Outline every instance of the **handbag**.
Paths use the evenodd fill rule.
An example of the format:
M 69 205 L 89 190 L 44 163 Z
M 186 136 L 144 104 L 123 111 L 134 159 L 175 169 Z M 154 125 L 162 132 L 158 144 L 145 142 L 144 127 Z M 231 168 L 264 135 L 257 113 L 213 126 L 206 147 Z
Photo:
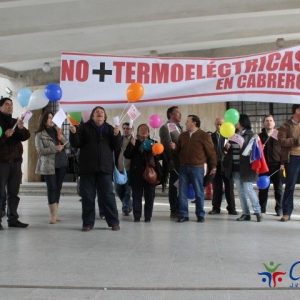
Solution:
M 128 179 L 127 173 L 124 164 L 124 158 L 123 161 L 123 172 L 120 172 L 114 163 L 113 179 L 114 183 L 119 185 L 123 185 L 127 183 Z
M 146 181 L 150 184 L 155 185 L 159 184 L 158 176 L 156 171 L 155 171 L 154 167 L 148 164 L 147 164 L 143 173 L 143 177 L 145 181 Z

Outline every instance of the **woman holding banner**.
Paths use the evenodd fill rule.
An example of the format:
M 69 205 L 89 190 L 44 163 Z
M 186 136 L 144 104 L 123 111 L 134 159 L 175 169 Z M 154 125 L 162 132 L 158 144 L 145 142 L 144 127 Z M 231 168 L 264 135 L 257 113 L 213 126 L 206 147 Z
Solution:
M 68 158 L 65 149 L 68 145 L 68 142 L 61 132 L 61 130 L 55 127 L 53 121 L 53 113 L 46 111 L 42 116 L 40 122 L 35 138 L 35 146 L 39 156 L 38 159 L 35 173 L 38 174 L 43 175 L 47 186 L 47 192 L 50 215 L 50 224 L 54 224 L 58 221 L 57 214 L 62 185 L 68 164 Z
M 83 222 L 82 231 L 89 231 L 93 229 L 95 221 L 95 200 L 97 188 L 99 188 L 101 200 L 103 201 L 105 219 L 109 227 L 114 231 L 120 230 L 115 196 L 113 190 L 112 180 L 113 168 L 113 153 L 119 154 L 122 142 L 119 127 L 114 128 L 106 122 L 107 116 L 103 107 L 97 106 L 91 112 L 90 118 L 87 122 L 80 124 L 78 128 L 74 126 L 70 126 L 70 142 L 73 148 L 80 148 L 79 161 L 80 189 L 82 200 L 82 218 Z

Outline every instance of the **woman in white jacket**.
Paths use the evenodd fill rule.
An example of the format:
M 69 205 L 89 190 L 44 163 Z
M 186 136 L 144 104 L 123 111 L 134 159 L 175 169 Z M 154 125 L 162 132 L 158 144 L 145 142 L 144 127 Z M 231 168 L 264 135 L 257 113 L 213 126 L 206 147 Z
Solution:
M 35 142 L 35 146 L 39 156 L 35 172 L 37 174 L 43 175 L 47 186 L 47 192 L 50 215 L 50 224 L 54 224 L 58 221 L 57 215 L 58 207 L 62 185 L 66 173 L 66 169 L 68 165 L 68 158 L 65 149 L 68 144 L 68 142 L 61 132 L 61 129 L 55 127 L 52 119 L 54 114 L 48 111 L 42 115 L 38 130 L 36 131 Z

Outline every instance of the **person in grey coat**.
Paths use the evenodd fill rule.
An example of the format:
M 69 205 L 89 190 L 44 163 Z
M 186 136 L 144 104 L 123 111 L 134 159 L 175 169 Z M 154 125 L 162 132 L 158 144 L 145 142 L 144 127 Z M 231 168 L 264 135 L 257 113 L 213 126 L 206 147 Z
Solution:
M 60 196 L 62 185 L 68 164 L 68 158 L 65 149 L 68 145 L 68 141 L 62 134 L 59 128 L 55 128 L 53 121 L 53 113 L 46 111 L 42 116 L 35 138 L 35 146 L 39 156 L 38 159 L 35 172 L 38 174 L 43 175 L 46 182 L 49 208 L 50 214 L 50 224 L 55 224 L 58 220 L 57 215 Z

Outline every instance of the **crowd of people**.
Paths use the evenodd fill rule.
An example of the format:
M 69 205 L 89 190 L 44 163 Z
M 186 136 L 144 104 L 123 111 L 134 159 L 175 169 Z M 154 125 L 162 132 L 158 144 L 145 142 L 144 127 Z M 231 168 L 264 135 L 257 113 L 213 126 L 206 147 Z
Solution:
M 137 128 L 135 137 L 134 130 L 127 121 L 122 124 L 123 135 L 119 126 L 113 126 L 107 123 L 107 115 L 104 107 L 96 106 L 91 112 L 89 120 L 77 126 L 70 125 L 70 137 L 68 141 L 60 129 L 53 122 L 53 113 L 48 111 L 41 116 L 39 125 L 35 135 L 35 145 L 38 156 L 36 173 L 42 175 L 46 183 L 50 218 L 49 224 L 59 223 L 58 210 L 61 190 L 66 172 L 68 161 L 66 150 L 71 147 L 78 149 L 78 155 L 80 183 L 79 189 L 82 203 L 82 231 L 89 231 L 94 228 L 96 216 L 95 201 L 97 195 L 101 215 L 113 232 L 120 230 L 120 225 L 114 189 L 122 202 L 122 214 L 127 217 L 132 213 L 134 222 L 140 222 L 142 218 L 146 222 L 151 222 L 152 217 L 156 186 L 160 184 L 165 185 L 168 178 L 168 195 L 170 207 L 170 218 L 180 223 L 189 221 L 188 189 L 192 186 L 195 196 L 195 211 L 197 223 L 205 223 L 204 196 L 204 187 L 208 181 L 212 181 L 213 189 L 212 209 L 207 214 L 212 215 L 221 214 L 221 206 L 224 193 L 227 204 L 228 215 L 237 215 L 234 191 L 234 184 L 238 193 L 242 212 L 236 221 L 251 221 L 251 207 L 256 221 L 261 222 L 266 211 L 269 187 L 256 192 L 253 185 L 259 176 L 251 167 L 249 144 L 255 135 L 252 129 L 250 119 L 247 114 L 241 114 L 236 125 L 236 133 L 239 137 L 239 141 L 224 138 L 219 131 L 224 121 L 220 116 L 215 119 L 215 131 L 211 134 L 202 130 L 200 119 L 197 115 L 189 114 L 185 123 L 185 131 L 181 123 L 181 113 L 179 107 L 173 106 L 167 109 L 167 122 L 160 128 L 159 135 L 165 151 L 157 156 L 151 150 L 151 146 L 157 142 L 150 137 L 150 129 L 147 124 L 140 124 Z M 261 175 L 268 175 L 273 185 L 276 204 L 274 208 L 276 214 L 283 223 L 289 221 L 293 212 L 294 190 L 300 170 L 300 104 L 292 106 L 292 117 L 276 130 L 273 115 L 266 115 L 263 120 L 263 127 L 259 135 L 262 145 L 269 172 Z M 22 119 L 12 118 L 13 103 L 11 98 L 1 98 L 0 103 L 0 125 L 3 133 L 0 139 L 0 230 L 3 230 L 2 219 L 7 213 L 8 227 L 26 228 L 28 224 L 21 222 L 17 212 L 19 201 L 18 195 L 22 177 L 21 169 L 23 148 L 21 143 L 29 139 L 30 133 L 24 126 Z M 112 183 L 114 168 L 127 175 L 128 179 L 125 183 Z M 286 173 L 285 188 L 283 193 L 283 169 Z M 142 205 L 143 196 L 145 201 L 144 211 Z

